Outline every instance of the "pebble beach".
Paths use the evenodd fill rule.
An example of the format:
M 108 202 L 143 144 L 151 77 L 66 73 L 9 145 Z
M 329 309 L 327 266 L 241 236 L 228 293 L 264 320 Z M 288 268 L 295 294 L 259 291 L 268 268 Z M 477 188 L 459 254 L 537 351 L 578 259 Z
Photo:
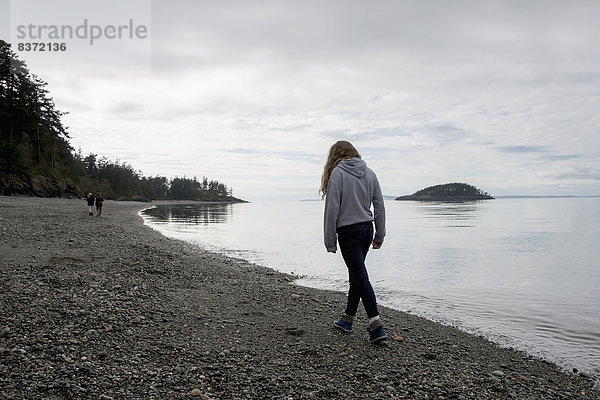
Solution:
M 577 371 L 565 371 L 553 364 L 513 349 L 503 348 L 483 338 L 409 314 L 383 307 L 379 307 L 390 340 L 378 347 L 367 342 L 365 311 L 360 307 L 353 333 L 338 332 L 331 324 L 345 308 L 345 294 L 294 285 L 295 277 L 162 236 L 144 224 L 138 212 L 150 205 L 142 203 L 105 201 L 102 217 L 89 216 L 85 200 L 0 196 L 0 399 L 438 399 L 600 399 L 593 377 Z

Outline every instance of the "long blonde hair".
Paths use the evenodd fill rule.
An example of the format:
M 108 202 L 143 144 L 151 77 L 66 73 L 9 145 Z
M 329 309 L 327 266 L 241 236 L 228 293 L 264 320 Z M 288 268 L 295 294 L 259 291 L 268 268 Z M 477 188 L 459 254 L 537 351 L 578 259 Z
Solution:
M 322 175 L 320 191 L 322 194 L 322 200 L 325 196 L 327 191 L 327 187 L 331 173 L 336 166 L 343 160 L 353 158 L 361 158 L 361 156 L 353 145 L 349 141 L 340 140 L 333 144 L 329 150 L 327 158 Z

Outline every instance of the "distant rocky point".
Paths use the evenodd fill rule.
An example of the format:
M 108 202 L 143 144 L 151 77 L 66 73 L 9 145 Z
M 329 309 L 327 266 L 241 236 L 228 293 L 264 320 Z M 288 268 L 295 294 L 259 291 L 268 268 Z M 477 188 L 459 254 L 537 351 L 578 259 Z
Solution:
M 495 199 L 487 193 L 471 185 L 464 183 L 448 183 L 433 186 L 420 190 L 411 195 L 398 196 L 395 200 L 433 201 L 470 201 Z

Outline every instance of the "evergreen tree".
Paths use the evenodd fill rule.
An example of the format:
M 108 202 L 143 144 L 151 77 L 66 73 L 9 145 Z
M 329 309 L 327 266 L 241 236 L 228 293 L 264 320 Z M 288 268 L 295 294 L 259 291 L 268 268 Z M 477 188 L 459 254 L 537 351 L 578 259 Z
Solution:
M 74 161 L 71 148 L 67 140 L 69 136 L 60 119 L 65 113 L 56 110 L 54 102 L 46 88 L 47 84 L 29 71 L 24 63 L 18 59 L 7 42 L 0 40 L 0 168 L 6 172 L 20 172 L 30 170 L 34 170 L 41 173 L 51 174 L 62 168 L 65 164 L 72 166 Z

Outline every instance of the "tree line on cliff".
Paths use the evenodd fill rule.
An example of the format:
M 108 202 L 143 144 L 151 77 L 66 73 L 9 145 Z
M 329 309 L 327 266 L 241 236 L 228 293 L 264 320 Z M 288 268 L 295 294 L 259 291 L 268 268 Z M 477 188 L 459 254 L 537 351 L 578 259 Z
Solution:
M 0 39 L 0 194 L 52 197 L 57 196 L 80 197 L 83 193 L 101 191 L 105 198 L 120 199 L 174 199 L 178 200 L 235 201 L 230 187 L 216 180 L 181 177 L 171 179 L 161 176 L 147 177 L 126 162 L 113 161 L 92 153 L 84 156 L 81 151 L 75 151 L 69 142 L 70 135 L 62 122 L 62 116 L 67 113 L 58 110 L 46 87 L 47 83 L 31 73 L 25 63 L 16 56 L 9 43 Z

